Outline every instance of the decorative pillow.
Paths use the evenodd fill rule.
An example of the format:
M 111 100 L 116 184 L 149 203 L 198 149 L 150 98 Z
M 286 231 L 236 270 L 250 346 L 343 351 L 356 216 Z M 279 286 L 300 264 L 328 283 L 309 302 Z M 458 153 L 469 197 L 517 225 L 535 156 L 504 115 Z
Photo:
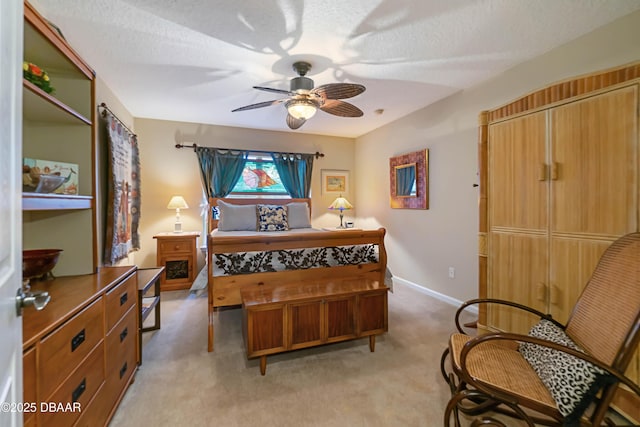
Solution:
M 581 416 L 595 396 L 599 389 L 615 379 L 603 370 L 586 361 L 560 351 L 530 343 L 521 343 L 519 350 L 541 379 L 555 400 L 559 411 L 565 418 L 565 426 L 579 425 Z M 584 353 L 582 349 L 566 334 L 564 330 L 549 320 L 543 319 L 528 332 L 530 336 L 554 342 Z
M 287 204 L 288 225 L 290 229 L 303 228 L 311 228 L 309 207 L 306 202 L 293 202 Z
M 289 229 L 287 218 L 287 210 L 285 206 L 267 205 L 257 205 L 258 231 L 285 231 Z
M 220 217 L 218 224 L 218 230 L 223 231 L 242 231 L 246 230 L 251 231 L 255 231 L 257 222 L 256 213 L 256 205 L 236 205 L 227 203 L 219 200 L 218 205 Z

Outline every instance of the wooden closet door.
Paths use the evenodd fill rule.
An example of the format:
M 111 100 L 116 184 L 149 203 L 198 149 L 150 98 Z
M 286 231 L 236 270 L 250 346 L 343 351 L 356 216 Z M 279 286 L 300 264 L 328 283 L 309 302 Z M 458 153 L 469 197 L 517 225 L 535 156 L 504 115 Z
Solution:
M 637 134 L 638 124 L 637 119 L 638 103 L 637 86 L 634 85 L 553 109 L 551 115 L 551 160 L 557 173 L 552 177 L 551 202 L 551 230 L 553 234 L 570 233 L 578 237 L 589 236 L 612 239 L 637 229 L 637 161 Z
M 489 251 L 489 284 L 487 290 L 490 298 L 497 298 L 514 302 L 546 312 L 548 295 L 546 283 L 548 266 L 547 251 L 547 236 L 542 234 L 538 235 L 531 235 L 523 233 L 510 233 L 492 232 L 491 237 L 491 243 Z M 523 311 L 500 305 L 487 305 L 487 322 L 489 327 L 504 331 L 526 334 L 537 319 Z
M 551 177 L 550 262 L 550 313 L 561 322 L 566 322 L 571 309 L 594 269 L 602 253 L 618 237 L 638 229 L 638 100 L 637 85 L 609 92 L 552 109 L 551 114 L 551 159 L 553 172 Z
M 488 279 L 487 296 L 516 302 L 546 311 L 548 267 L 547 253 L 548 213 L 548 184 L 545 165 L 546 149 L 546 112 L 539 112 L 490 125 L 488 149 L 488 190 L 489 194 L 488 215 Z M 487 306 L 487 322 L 489 327 L 507 331 L 526 333 L 532 324 L 532 319 L 507 307 Z
M 528 231 L 547 232 L 547 187 L 545 166 L 546 138 L 546 112 L 539 112 L 490 125 L 489 130 L 488 160 L 489 186 L 489 230 L 504 228 L 516 231 Z

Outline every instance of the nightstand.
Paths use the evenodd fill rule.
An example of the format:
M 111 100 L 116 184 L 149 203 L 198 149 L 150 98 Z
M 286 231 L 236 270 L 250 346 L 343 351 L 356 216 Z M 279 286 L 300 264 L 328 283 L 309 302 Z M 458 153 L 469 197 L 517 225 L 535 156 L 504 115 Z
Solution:
M 153 238 L 157 240 L 157 265 L 165 268 L 160 280 L 160 287 L 162 291 L 185 289 L 189 289 L 196 276 L 197 250 L 197 239 L 200 235 L 200 232 L 166 232 L 154 235 Z

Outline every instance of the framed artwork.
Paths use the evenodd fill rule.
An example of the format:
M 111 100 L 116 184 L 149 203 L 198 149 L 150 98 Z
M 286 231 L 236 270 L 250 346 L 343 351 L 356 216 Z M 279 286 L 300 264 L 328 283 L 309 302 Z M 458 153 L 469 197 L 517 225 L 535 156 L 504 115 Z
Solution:
M 349 191 L 349 171 L 343 170 L 321 170 L 322 184 L 322 194 L 347 194 Z
M 79 169 L 78 164 L 27 158 L 23 158 L 23 192 L 48 193 L 74 195 L 78 194 L 78 175 Z
M 390 206 L 393 208 L 406 209 L 428 209 L 428 149 L 418 151 L 390 158 Z

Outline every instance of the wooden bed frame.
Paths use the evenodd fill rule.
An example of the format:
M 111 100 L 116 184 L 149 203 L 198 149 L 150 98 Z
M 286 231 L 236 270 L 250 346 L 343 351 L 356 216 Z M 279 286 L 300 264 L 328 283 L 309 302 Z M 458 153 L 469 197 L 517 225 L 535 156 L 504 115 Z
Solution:
M 384 283 L 387 259 L 384 243 L 385 229 L 371 230 L 346 230 L 303 233 L 280 235 L 276 232 L 265 232 L 258 236 L 227 236 L 211 238 L 211 231 L 217 227 L 217 221 L 210 216 L 219 199 L 232 204 L 265 204 L 284 205 L 294 202 L 307 202 L 311 209 L 311 199 L 227 199 L 209 198 L 209 234 L 207 238 L 208 286 L 208 352 L 213 351 L 214 329 L 213 325 L 215 312 L 218 307 L 241 305 L 240 289 L 251 285 L 276 284 L 299 282 L 303 285 L 305 281 L 333 278 L 368 278 Z M 356 265 L 325 267 L 302 270 L 291 270 L 213 277 L 213 255 L 220 253 L 241 252 L 343 246 L 361 244 L 373 244 L 378 246 L 378 262 Z

